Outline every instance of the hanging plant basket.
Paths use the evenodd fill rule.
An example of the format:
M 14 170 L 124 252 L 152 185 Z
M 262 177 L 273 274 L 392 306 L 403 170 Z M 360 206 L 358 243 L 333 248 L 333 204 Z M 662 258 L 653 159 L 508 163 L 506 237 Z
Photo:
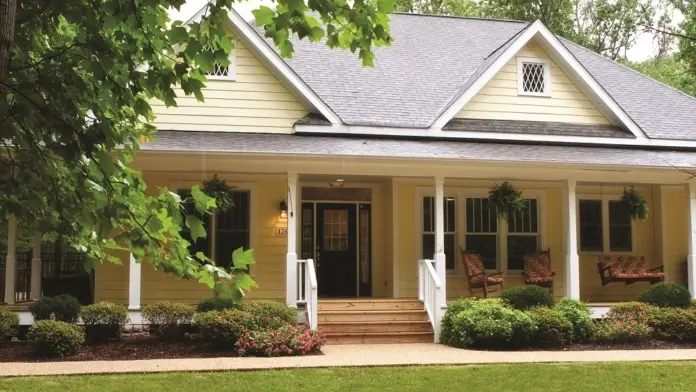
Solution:
M 647 219 L 649 210 L 648 203 L 646 199 L 637 191 L 631 185 L 630 189 L 626 188 L 625 187 L 620 200 L 628 209 L 630 215 L 633 220 L 638 219 L 642 221 Z
M 490 187 L 488 199 L 492 208 L 496 208 L 498 216 L 506 220 L 510 214 L 519 214 L 524 211 L 526 204 L 521 192 L 508 182 L 504 182 L 501 184 L 494 184 Z
M 215 175 L 211 180 L 203 182 L 203 192 L 210 197 L 215 198 L 216 202 L 216 210 L 224 212 L 229 210 L 234 207 L 233 194 L 232 188 L 225 181 L 221 180 Z

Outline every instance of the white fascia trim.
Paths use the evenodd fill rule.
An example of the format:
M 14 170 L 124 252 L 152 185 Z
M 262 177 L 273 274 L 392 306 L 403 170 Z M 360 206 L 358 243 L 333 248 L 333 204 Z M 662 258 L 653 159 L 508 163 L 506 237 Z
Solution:
M 494 141 L 527 142 L 540 142 L 566 144 L 582 144 L 602 146 L 606 147 L 619 146 L 654 147 L 691 148 L 696 148 L 696 141 L 689 141 L 662 139 L 634 138 L 612 138 L 577 136 L 503 133 L 490 132 L 452 131 L 433 128 L 410 128 L 363 126 L 355 126 L 338 124 L 330 126 L 322 125 L 296 124 L 295 129 L 296 133 L 335 135 L 391 136 L 400 137 L 414 137 L 436 139 L 457 139 L 475 141 L 479 140 Z
M 289 66 L 253 29 L 234 9 L 231 9 L 228 14 L 231 29 L 235 34 L 239 34 L 245 45 L 249 46 L 271 70 L 275 75 L 283 80 L 296 96 L 301 97 L 305 102 L 324 116 L 327 120 L 333 124 L 340 124 L 341 120 Z M 200 20 L 207 10 L 209 4 L 206 4 L 190 19 L 186 23 Z
M 541 21 L 538 20 L 531 25 L 519 36 L 460 97 L 456 99 L 448 109 L 444 111 L 432 125 L 432 128 L 441 129 L 504 67 L 536 34 L 539 34 L 554 52 L 555 56 L 561 59 L 561 68 L 572 70 L 576 75 L 619 122 L 628 128 L 638 139 L 648 139 L 637 125 L 609 95 L 559 40 Z

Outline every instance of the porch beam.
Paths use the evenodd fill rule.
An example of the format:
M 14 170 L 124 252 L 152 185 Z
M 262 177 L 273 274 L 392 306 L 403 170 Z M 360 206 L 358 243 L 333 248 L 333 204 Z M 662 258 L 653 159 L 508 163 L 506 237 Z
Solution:
M 33 242 L 31 266 L 30 289 L 30 296 L 31 300 L 38 300 L 41 296 L 41 269 L 42 265 L 41 260 L 41 252 L 42 236 L 40 232 L 36 232 L 33 238 Z
M 140 310 L 141 304 L 141 286 L 142 266 L 137 260 L 131 252 L 130 256 L 129 269 L 129 286 L 128 309 L 133 311 L 136 310 Z
M 687 200 L 688 222 L 689 231 L 688 232 L 688 247 L 687 268 L 688 272 L 687 277 L 689 290 L 691 294 L 692 298 L 696 298 L 696 216 L 696 184 L 694 181 L 690 181 L 686 186 L 688 198 Z
M 15 292 L 16 270 L 16 237 L 17 223 L 15 215 L 10 215 L 7 222 L 8 230 L 7 253 L 5 263 L 5 278 L 4 303 L 9 304 L 15 304 Z
M 565 244 L 565 295 L 573 299 L 580 299 L 580 274 L 578 248 L 577 223 L 576 180 L 572 179 L 568 179 L 563 182 L 563 200 Z
M 298 210 L 297 196 L 298 192 L 298 177 L 297 173 L 287 173 L 288 193 L 288 198 L 287 203 L 288 207 L 287 228 L 287 243 L 286 266 L 286 302 L 288 306 L 297 307 L 297 290 L 298 286 L 297 281 L 297 253 L 296 249 L 297 241 L 297 228 L 296 213 Z
M 435 255 L 434 253 L 435 269 L 437 274 L 441 281 L 441 298 L 438 298 L 438 304 L 442 307 L 446 307 L 446 258 L 444 250 L 445 239 L 444 230 L 444 176 L 434 176 L 435 190 Z

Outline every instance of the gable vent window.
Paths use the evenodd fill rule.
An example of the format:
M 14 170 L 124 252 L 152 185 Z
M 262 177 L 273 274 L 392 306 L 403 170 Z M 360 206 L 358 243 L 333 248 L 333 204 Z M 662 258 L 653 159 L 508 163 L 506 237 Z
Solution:
M 229 58 L 230 64 L 224 66 L 217 62 L 214 63 L 212 72 L 207 73 L 206 76 L 209 80 L 229 80 L 234 81 L 236 76 L 236 53 L 234 48 L 231 53 Z M 213 51 L 213 50 L 210 46 L 206 46 L 204 50 Z
M 518 83 L 518 95 L 550 96 L 550 67 L 548 61 L 543 59 L 531 59 L 518 57 L 517 71 Z

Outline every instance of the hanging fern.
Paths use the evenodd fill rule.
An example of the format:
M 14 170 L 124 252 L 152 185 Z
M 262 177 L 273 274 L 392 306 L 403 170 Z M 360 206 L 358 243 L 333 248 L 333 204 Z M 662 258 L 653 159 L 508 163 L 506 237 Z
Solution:
M 648 203 L 646 199 L 637 191 L 631 185 L 630 189 L 624 188 L 624 190 L 620 200 L 628 209 L 630 215 L 633 220 L 638 219 L 642 221 L 647 219 L 649 210 Z
M 497 214 L 503 219 L 507 220 L 509 214 L 519 214 L 523 212 L 526 206 L 525 200 L 522 196 L 522 192 L 516 189 L 513 185 L 508 182 L 504 182 L 501 184 L 493 184 L 489 190 L 489 201 L 492 207 L 496 208 Z
M 223 212 L 227 211 L 234 207 L 233 194 L 232 188 L 224 181 L 219 179 L 216 174 L 210 181 L 203 181 L 203 192 L 210 197 L 214 198 L 216 201 L 216 209 Z

